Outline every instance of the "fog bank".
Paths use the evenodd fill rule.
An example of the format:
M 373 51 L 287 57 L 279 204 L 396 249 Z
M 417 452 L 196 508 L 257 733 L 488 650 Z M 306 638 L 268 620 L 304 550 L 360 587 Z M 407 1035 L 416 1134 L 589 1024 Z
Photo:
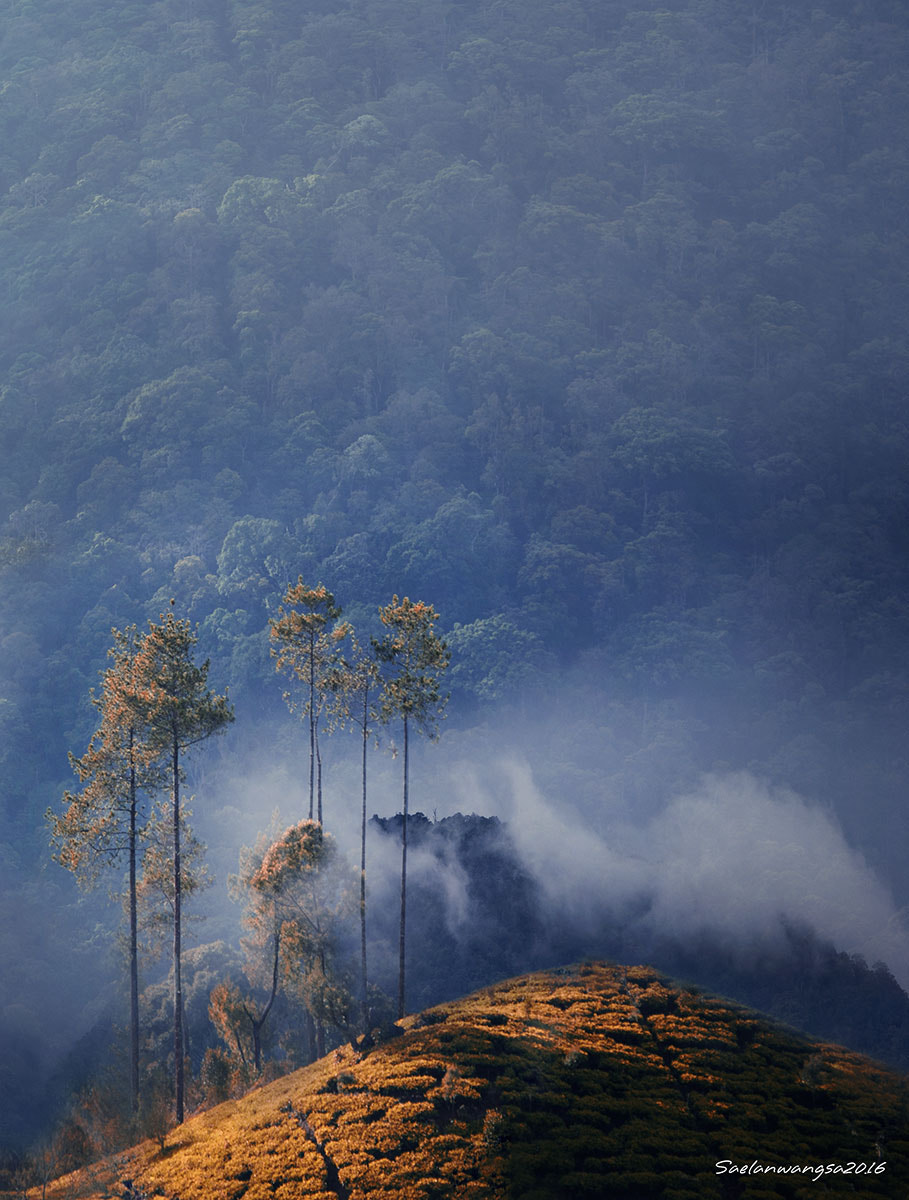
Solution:
M 624 821 L 603 832 L 591 830 L 565 795 L 552 799 L 542 794 L 527 763 L 512 759 L 493 768 L 490 809 L 507 822 L 523 860 L 554 907 L 572 913 L 579 926 L 592 925 L 609 911 L 633 910 L 648 933 L 683 939 L 705 932 L 740 941 L 773 937 L 784 921 L 807 925 L 843 952 L 860 954 L 870 963 L 883 959 L 904 988 L 909 984 L 909 934 L 888 890 L 858 852 L 849 846 L 832 815 L 789 790 L 769 787 L 748 773 L 706 776 L 696 789 L 667 799 L 664 809 L 637 825 Z

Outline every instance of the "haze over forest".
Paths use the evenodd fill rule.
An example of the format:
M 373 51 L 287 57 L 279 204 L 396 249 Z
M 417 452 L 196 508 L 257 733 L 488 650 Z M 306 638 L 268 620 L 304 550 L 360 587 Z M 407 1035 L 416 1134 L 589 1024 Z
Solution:
M 442 740 L 414 754 L 412 808 L 439 819 L 460 813 L 502 817 L 518 879 L 547 929 L 546 954 L 599 952 L 606 920 L 632 959 L 667 938 L 695 946 L 705 931 L 743 959 L 797 927 L 909 984 L 907 845 L 909 430 L 905 411 L 909 261 L 909 27 L 898 0 L 736 3 L 724 0 L 176 0 L 3 0 L 0 40 L 0 1142 L 19 1148 L 43 1130 L 45 1083 L 78 1037 L 97 1027 L 122 980 L 117 906 L 82 894 L 50 857 L 45 811 L 75 785 L 66 754 L 83 754 L 97 722 L 89 695 L 106 666 L 112 627 L 145 626 L 169 607 L 198 626 L 198 655 L 237 710 L 232 729 L 188 763 L 194 826 L 215 879 L 189 938 L 197 946 L 240 936 L 224 881 L 277 808 L 285 825 L 305 817 L 306 732 L 285 707 L 267 632 L 289 582 L 325 583 L 366 645 L 380 630 L 376 612 L 396 594 L 433 604 L 451 654 Z M 359 801 L 356 739 L 324 737 L 326 825 L 355 858 Z M 413 943 L 414 1001 L 480 985 L 497 962 L 523 970 L 514 934 L 461 980 Z M 472 874 L 450 850 L 444 871 L 427 849 L 424 885 L 445 884 L 439 913 L 455 943 L 466 930 Z M 390 819 L 401 807 L 387 735 L 371 759 L 370 811 Z M 393 852 L 375 828 L 371 913 L 390 893 Z M 145 983 L 159 984 L 167 965 L 147 963 Z

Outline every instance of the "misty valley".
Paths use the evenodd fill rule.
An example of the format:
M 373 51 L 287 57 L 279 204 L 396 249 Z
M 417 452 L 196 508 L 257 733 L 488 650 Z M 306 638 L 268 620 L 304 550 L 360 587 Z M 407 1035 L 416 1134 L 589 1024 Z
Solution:
M 0 42 L 0 1197 L 289 1197 L 484 1200 L 677 1199 L 909 1194 L 909 876 L 909 424 L 906 411 L 909 293 L 909 22 L 902 0 L 760 0 L 147 0 L 1 0 Z M 832 1166 L 827 1176 L 738 1171 L 738 1166 Z

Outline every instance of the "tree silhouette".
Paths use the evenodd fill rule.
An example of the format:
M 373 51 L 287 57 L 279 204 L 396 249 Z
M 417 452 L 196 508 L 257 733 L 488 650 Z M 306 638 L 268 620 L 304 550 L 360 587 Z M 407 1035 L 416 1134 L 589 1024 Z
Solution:
M 278 617 L 270 621 L 271 635 L 278 644 L 272 651 L 276 659 L 276 669 L 290 673 L 304 685 L 307 694 L 300 711 L 308 718 L 310 751 L 309 758 L 309 819 L 322 823 L 321 759 L 318 742 L 318 726 L 326 695 L 326 676 L 335 660 L 337 643 L 346 633 L 346 627 L 332 629 L 332 623 L 342 614 L 332 595 L 321 583 L 314 588 L 305 585 L 301 575 L 296 585 L 288 586 L 283 602 L 288 608 L 280 607 Z M 293 712 L 297 707 L 296 701 L 289 692 L 284 695 Z M 316 806 L 316 770 L 318 764 L 318 802 Z
M 138 637 L 135 625 L 124 630 L 112 629 L 114 644 L 108 652 L 113 663 L 103 674 L 101 692 L 91 698 L 100 715 L 100 724 L 82 757 L 70 756 L 70 762 L 82 786 L 78 793 L 64 792 L 62 814 L 47 810 L 56 860 L 74 873 L 82 886 L 94 884 L 103 869 L 115 867 L 125 856 L 128 864 L 127 906 L 129 929 L 130 1025 L 130 1100 L 133 1114 L 139 1112 L 139 1056 L 137 846 L 144 815 L 140 810 L 142 792 L 150 796 L 161 786 L 162 776 L 150 738 L 149 716 L 139 692 L 136 661 Z
M 136 695 L 146 714 L 149 733 L 149 745 L 168 765 L 171 795 L 171 806 L 174 1005 L 175 1106 L 177 1124 L 182 1123 L 184 1115 L 183 999 L 181 969 L 182 935 L 181 804 L 182 758 L 190 748 L 223 729 L 234 717 L 226 696 L 215 695 L 207 686 L 209 663 L 195 664 L 191 656 L 197 640 L 188 620 L 179 620 L 170 611 L 139 640 L 136 656 Z
M 349 656 L 341 661 L 329 682 L 333 692 L 335 709 L 339 721 L 354 728 L 361 737 L 361 815 L 359 903 L 361 954 L 360 1005 L 363 1030 L 368 1032 L 368 984 L 366 912 L 367 770 L 369 740 L 379 719 L 376 709 L 376 701 L 379 690 L 379 669 L 375 657 L 362 648 L 350 629 L 351 651 Z
M 439 617 L 432 606 L 395 595 L 390 604 L 379 609 L 379 616 L 387 631 L 382 639 L 373 639 L 373 647 L 380 666 L 382 685 L 378 709 L 380 720 L 384 723 L 401 720 L 403 733 L 403 772 L 402 857 L 400 900 L 398 1015 L 403 1017 L 405 1010 L 406 885 L 407 881 L 407 833 L 409 802 L 409 733 L 411 726 L 434 740 L 438 734 L 438 722 L 448 698 L 440 693 L 439 679 L 451 660 L 448 648 L 432 628 Z

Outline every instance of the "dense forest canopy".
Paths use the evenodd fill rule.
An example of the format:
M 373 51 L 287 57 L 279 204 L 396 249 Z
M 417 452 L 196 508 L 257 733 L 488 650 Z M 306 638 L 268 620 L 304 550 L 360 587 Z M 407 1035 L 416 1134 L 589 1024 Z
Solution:
M 200 651 L 237 706 L 234 753 L 274 737 L 305 757 L 298 728 L 290 736 L 268 648 L 268 622 L 290 581 L 324 581 L 366 638 L 393 592 L 433 603 L 451 651 L 449 727 L 462 731 L 511 713 L 511 730 L 533 730 L 542 783 L 583 796 L 587 812 L 649 813 L 704 771 L 747 768 L 823 804 L 905 904 L 905 880 L 909 431 L 905 410 L 909 260 L 909 28 L 897 0 L 733 3 L 728 0 L 228 0 L 170 0 L 129 6 L 100 0 L 3 0 L 0 33 L 0 832 L 3 1006 L 13 1028 L 73 951 L 62 945 L 37 953 L 20 915 L 69 903 L 68 882 L 50 873 L 43 814 L 69 784 L 66 751 L 82 752 L 93 727 L 91 700 L 114 627 L 144 626 L 169 604 L 199 626 Z

